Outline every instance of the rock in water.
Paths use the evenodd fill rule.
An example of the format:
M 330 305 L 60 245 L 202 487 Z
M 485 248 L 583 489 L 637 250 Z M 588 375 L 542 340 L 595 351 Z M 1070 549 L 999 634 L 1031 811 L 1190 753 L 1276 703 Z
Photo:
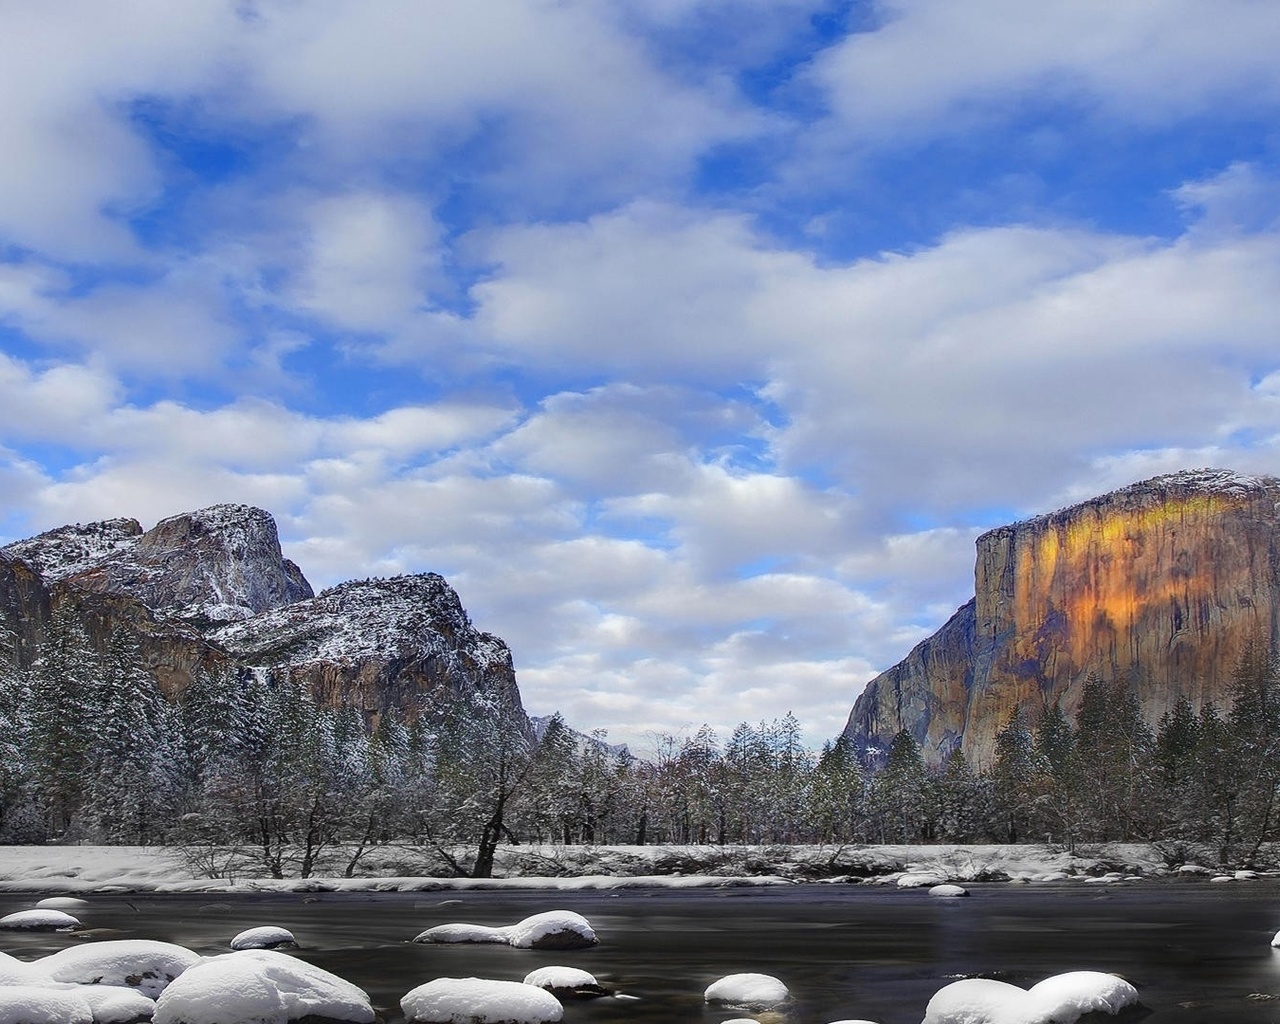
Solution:
M 1059 699 L 1068 715 L 1075 714 L 1083 682 L 1093 673 L 1102 680 L 1130 679 L 1147 720 L 1155 723 L 1183 694 L 1196 704 L 1209 700 L 1228 705 L 1232 675 L 1246 646 L 1255 639 L 1275 647 L 1274 624 L 1280 617 L 1280 479 L 1204 470 L 1158 477 L 1054 513 L 986 533 L 977 539 L 975 597 L 901 662 L 874 679 L 856 701 L 843 735 L 859 749 L 882 754 L 897 731 L 908 729 L 934 763 L 959 746 L 972 763 L 990 764 L 996 735 L 1016 705 Z

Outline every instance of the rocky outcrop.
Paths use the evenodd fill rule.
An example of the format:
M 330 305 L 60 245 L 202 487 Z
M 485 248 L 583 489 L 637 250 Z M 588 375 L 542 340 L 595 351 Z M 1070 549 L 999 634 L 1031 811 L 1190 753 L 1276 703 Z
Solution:
M 900 663 L 871 681 L 856 703 L 843 734 L 862 750 L 883 750 L 897 730 L 908 729 L 935 762 L 957 746 L 978 766 L 990 763 L 996 733 L 1019 703 L 1034 708 L 1059 699 L 1069 714 L 1075 711 L 1082 684 L 1092 673 L 1105 681 L 1123 679 L 1131 683 L 1149 720 L 1155 722 L 1183 693 L 1197 704 L 1210 700 L 1228 704 L 1231 678 L 1246 643 L 1260 640 L 1275 649 L 1280 625 L 1280 479 L 1206 470 L 1159 477 L 1060 511 L 989 532 L 978 538 L 974 598 Z
M 243 505 L 219 505 L 167 518 L 145 533 L 135 519 L 121 519 L 59 528 L 0 549 L 0 619 L 16 637 L 17 663 L 29 666 L 53 612 L 69 607 L 84 625 L 91 640 L 104 651 L 114 629 L 125 628 L 138 642 L 144 665 L 170 697 L 180 693 L 201 670 L 229 668 L 302 684 L 322 703 L 354 705 L 371 722 L 392 707 L 414 715 L 423 694 L 477 690 L 493 694 L 520 708 L 510 650 L 499 638 L 475 629 L 452 588 L 437 574 L 347 583 L 315 595 L 300 569 L 282 555 L 275 522 L 266 511 Z
M 521 707 L 510 650 L 500 638 L 473 627 L 454 589 L 440 576 L 434 573 L 344 583 L 315 597 L 219 629 L 211 634 L 239 663 L 303 685 L 323 703 L 353 705 L 372 721 L 392 707 L 412 714 L 424 695 L 473 691 L 491 693 L 517 708 Z

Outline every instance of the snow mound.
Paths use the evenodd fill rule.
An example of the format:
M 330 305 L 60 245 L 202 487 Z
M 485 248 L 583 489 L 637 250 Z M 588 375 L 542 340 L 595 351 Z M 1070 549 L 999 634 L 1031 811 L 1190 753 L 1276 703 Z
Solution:
M 1088 1013 L 1101 1012 L 1113 1015 L 1139 1003 L 1138 992 L 1132 985 L 1115 975 L 1092 971 L 1078 971 L 1055 975 L 1036 984 L 1029 991 L 1034 1020 L 1059 1024 L 1067 1024 Z
M 786 1001 L 790 993 L 783 982 L 772 976 L 756 973 L 742 973 L 723 977 L 713 983 L 705 990 L 704 997 L 706 1002 L 727 1004 L 752 1009 L 769 1009 Z
M 578 968 L 563 966 L 546 966 L 533 971 L 524 978 L 523 983 L 547 990 L 558 998 L 594 998 L 607 995 L 608 991 L 598 984 L 594 976 L 587 972 Z
M 0 952 L 0 986 L 13 985 L 36 985 L 47 982 L 52 981 L 48 973 L 35 964 L 23 961 L 6 953 Z
M 1101 1013 L 1114 1015 L 1125 1009 L 1138 1005 L 1138 994 L 1131 984 L 1114 975 L 1091 971 L 1077 971 L 1053 976 L 1042 981 L 1028 991 L 1008 983 L 987 979 L 965 979 L 946 986 L 936 993 L 927 1006 L 923 1024 L 1072 1024 L 1086 1014 Z
M 94 1014 L 89 1004 L 78 991 L 72 988 L 57 989 L 27 985 L 0 986 L 0 1024 L 94 1024 Z
M 242 931 L 231 940 L 230 944 L 231 950 L 264 949 L 269 949 L 284 945 L 297 945 L 293 934 L 288 930 L 281 927 L 271 926 L 259 926 Z
M 156 999 L 172 981 L 202 959 L 198 954 L 183 946 L 160 940 L 110 940 L 66 948 L 41 959 L 37 965 L 56 981 L 89 985 L 96 984 L 134 988 L 151 999 Z
M 401 1000 L 402 1010 L 409 1024 L 495 1024 L 552 1024 L 562 1019 L 564 1009 L 554 996 L 540 988 L 520 983 L 469 978 L 438 978 L 408 992 Z
M 88 1004 L 95 1024 L 133 1024 L 137 1022 L 150 1020 L 154 1012 L 154 1001 L 138 990 L 110 985 L 93 984 L 76 986 L 76 994 Z
M 82 923 L 76 918 L 59 910 L 45 909 L 38 909 L 12 913 L 0 919 L 0 928 L 23 930 L 68 930 L 80 927 Z
M 1026 990 L 1002 981 L 976 978 L 957 981 L 943 987 L 932 997 L 927 1005 L 923 1024 L 1023 1024 L 1028 1021 L 1028 994 Z
M 62 896 L 58 897 L 49 897 L 42 899 L 35 904 L 35 908 L 40 910 L 51 909 L 65 911 L 77 910 L 90 906 L 88 901 L 74 897 Z
M 201 959 L 171 983 L 155 1004 L 154 1024 L 282 1024 L 310 1016 L 354 1024 L 371 1024 L 376 1018 L 367 993 L 335 975 L 283 953 L 267 950 L 244 950 Z
M 896 884 L 900 888 L 936 887 L 947 882 L 947 878 L 935 872 L 905 872 L 897 878 Z
M 551 950 L 565 950 L 585 948 L 598 944 L 598 938 L 586 918 L 572 911 L 550 911 L 528 917 L 507 929 L 507 940 L 512 947 Z
M 419 934 L 412 941 L 420 943 L 508 943 L 507 929 L 462 923 L 451 923 L 432 927 Z
M 829 1023 L 831 1024 L 876 1024 L 876 1022 L 859 1019 L 849 1019 L 847 1020 L 842 1020 Z
M 960 886 L 952 884 L 942 884 L 933 886 L 929 890 L 929 895 L 937 897 L 945 897 L 949 898 L 960 897 L 966 897 L 970 895 L 967 889 Z

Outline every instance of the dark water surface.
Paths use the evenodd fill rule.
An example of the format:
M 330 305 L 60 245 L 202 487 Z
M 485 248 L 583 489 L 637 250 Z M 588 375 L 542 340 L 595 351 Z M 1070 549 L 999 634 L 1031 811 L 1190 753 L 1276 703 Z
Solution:
M 341 894 L 89 895 L 92 907 L 76 914 L 102 938 L 152 938 L 176 942 L 206 954 L 225 953 L 231 936 L 248 927 L 269 924 L 291 929 L 302 948 L 294 953 L 365 988 L 388 1021 L 400 1021 L 399 997 L 421 983 L 442 976 L 519 980 L 536 967 L 561 963 L 587 970 L 608 987 L 640 998 L 572 1003 L 566 1008 L 565 1024 L 663 1020 L 715 1024 L 742 1013 L 703 1006 L 702 990 L 724 974 L 752 971 L 778 976 L 795 997 L 786 1017 L 791 1024 L 820 1024 L 845 1018 L 865 1018 L 885 1024 L 919 1024 L 931 994 L 958 975 L 985 972 L 1026 987 L 1056 972 L 1086 969 L 1120 973 L 1138 987 L 1153 1024 L 1200 1022 L 1280 1022 L 1280 953 L 1268 945 L 1280 925 L 1280 880 L 1218 884 L 1166 880 L 1105 887 L 1070 883 L 1021 886 L 994 883 L 970 886 L 971 898 L 943 900 L 921 891 L 833 884 L 754 889 Z M 571 909 L 588 917 L 602 942 L 594 949 L 569 953 L 518 950 L 496 945 L 417 945 L 408 941 L 422 929 L 453 921 L 504 926 L 536 912 Z M 27 959 L 85 940 L 64 935 L 3 932 L 0 949 Z M 0 893 L 0 915 L 32 906 L 38 897 Z

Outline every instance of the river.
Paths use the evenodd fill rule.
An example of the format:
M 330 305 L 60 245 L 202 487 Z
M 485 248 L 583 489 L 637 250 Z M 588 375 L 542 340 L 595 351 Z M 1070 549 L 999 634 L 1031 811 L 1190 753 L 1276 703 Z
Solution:
M 703 988 L 722 975 L 749 971 L 777 975 L 795 997 L 787 1019 L 796 1024 L 863 1018 L 886 1024 L 919 1024 L 931 994 L 957 976 L 981 973 L 1026 986 L 1058 972 L 1083 969 L 1118 972 L 1138 987 L 1152 1024 L 1199 1022 L 1270 1022 L 1280 1020 L 1280 953 L 1269 946 L 1280 924 L 1280 880 L 1220 884 L 1166 880 L 1103 887 L 1072 883 L 1026 885 L 974 884 L 969 898 L 939 899 L 919 890 L 837 885 L 742 889 L 346 894 L 90 895 L 91 907 L 76 914 L 102 938 L 156 938 L 181 944 L 207 954 L 226 952 L 229 938 L 247 927 L 268 924 L 290 928 L 302 947 L 295 954 L 364 987 L 390 1023 L 401 1019 L 398 998 L 411 988 L 439 976 L 519 980 L 533 968 L 558 963 L 584 968 L 606 986 L 639 999 L 605 999 L 569 1005 L 567 1024 L 675 1021 L 714 1024 L 742 1014 L 703 1006 Z M 408 941 L 423 929 L 452 920 L 499 926 L 553 908 L 574 910 L 588 918 L 602 940 L 597 948 L 575 952 L 528 951 L 499 946 L 424 946 Z M 81 940 L 61 934 L 0 933 L 0 949 L 28 960 Z M 2 894 L 0 913 L 29 908 L 36 898 Z

